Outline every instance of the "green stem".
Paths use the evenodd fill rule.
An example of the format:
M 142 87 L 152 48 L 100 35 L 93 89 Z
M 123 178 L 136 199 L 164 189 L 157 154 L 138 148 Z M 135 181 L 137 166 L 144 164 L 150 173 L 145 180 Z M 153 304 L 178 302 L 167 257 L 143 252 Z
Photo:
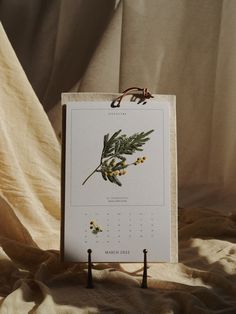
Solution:
M 94 173 L 98 171 L 98 169 L 101 165 L 100 163 L 93 172 L 83 181 L 82 185 L 84 185 L 87 181 Z
M 94 170 L 83 182 L 82 185 L 84 185 L 92 175 L 96 172 L 101 172 L 97 170 L 99 169 L 99 168 L 102 164 L 102 160 L 101 162 Z M 116 155 L 112 155 L 114 156 L 109 157 L 106 161 L 110 160 L 111 159 L 116 157 Z M 127 164 L 126 167 L 126 168 L 131 165 L 134 165 L 134 163 L 129 163 L 131 164 Z
M 84 185 L 91 176 L 96 172 L 98 172 L 98 168 L 102 165 L 103 161 L 103 158 L 101 157 L 100 163 L 94 171 L 83 181 L 82 185 Z M 105 161 L 107 161 L 117 156 L 115 155 L 110 157 Z

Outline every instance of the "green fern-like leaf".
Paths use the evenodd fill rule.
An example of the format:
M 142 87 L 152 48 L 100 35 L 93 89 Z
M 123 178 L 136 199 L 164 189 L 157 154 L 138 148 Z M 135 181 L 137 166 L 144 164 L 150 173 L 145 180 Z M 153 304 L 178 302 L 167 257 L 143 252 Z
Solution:
M 96 169 L 86 178 L 82 184 L 85 184 L 88 179 L 96 172 L 101 172 L 102 177 L 105 181 L 109 180 L 110 182 L 122 187 L 122 185 L 117 176 L 121 175 L 126 173 L 126 168 L 132 165 L 135 165 L 139 163 L 138 159 L 134 162 L 130 164 L 125 164 L 126 160 L 126 155 L 131 155 L 137 152 L 143 151 L 143 147 L 150 139 L 149 135 L 155 130 L 149 130 L 148 132 L 144 132 L 136 133 L 128 137 L 126 134 L 121 134 L 122 130 L 121 129 L 113 133 L 111 137 L 109 133 L 104 135 L 103 142 L 103 147 L 101 155 L 100 163 Z M 147 158 L 143 157 L 145 158 L 142 162 Z

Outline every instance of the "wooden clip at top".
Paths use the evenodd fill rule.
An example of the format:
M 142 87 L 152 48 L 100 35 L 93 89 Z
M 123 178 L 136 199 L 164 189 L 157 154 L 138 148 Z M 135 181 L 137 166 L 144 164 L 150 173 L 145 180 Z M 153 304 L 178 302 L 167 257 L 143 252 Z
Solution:
M 146 99 L 154 98 L 147 88 L 132 87 L 130 88 L 129 88 L 124 91 L 123 91 L 122 95 L 121 95 L 112 101 L 111 106 L 113 108 L 121 107 L 120 106 L 120 104 L 124 96 L 129 95 L 133 95 L 133 97 L 131 99 L 132 102 L 138 98 L 141 99 L 138 101 L 138 105 L 139 103 L 146 104 Z

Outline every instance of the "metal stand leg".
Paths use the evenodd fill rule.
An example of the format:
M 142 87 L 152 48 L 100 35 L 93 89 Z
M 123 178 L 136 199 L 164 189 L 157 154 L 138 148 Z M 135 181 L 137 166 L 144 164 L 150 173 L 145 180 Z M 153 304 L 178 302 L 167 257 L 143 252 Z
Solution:
M 87 283 L 87 288 L 90 289 L 94 288 L 93 284 L 92 271 L 92 267 L 91 256 L 92 250 L 90 249 L 87 250 L 88 254 L 88 268 Z
M 147 250 L 145 249 L 143 250 L 144 256 L 144 260 L 143 273 L 143 277 L 142 281 L 141 288 L 146 289 L 148 288 L 147 283 Z

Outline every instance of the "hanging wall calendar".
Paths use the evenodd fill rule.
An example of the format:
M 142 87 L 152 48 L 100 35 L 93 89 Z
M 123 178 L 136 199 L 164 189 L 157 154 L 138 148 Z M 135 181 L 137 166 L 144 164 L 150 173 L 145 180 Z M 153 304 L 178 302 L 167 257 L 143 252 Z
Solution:
M 177 217 L 176 123 L 175 110 L 175 96 L 165 95 L 155 95 L 151 98 L 144 101 L 137 96 L 128 95 L 123 98 L 119 107 L 113 107 L 114 101 L 121 94 L 73 93 L 63 93 L 62 98 L 63 125 L 62 148 L 62 204 L 61 249 L 62 257 L 65 261 L 80 262 L 87 262 L 87 250 L 91 249 L 93 253 L 93 262 L 143 262 L 143 249 L 148 249 L 148 262 L 177 262 L 178 258 Z

